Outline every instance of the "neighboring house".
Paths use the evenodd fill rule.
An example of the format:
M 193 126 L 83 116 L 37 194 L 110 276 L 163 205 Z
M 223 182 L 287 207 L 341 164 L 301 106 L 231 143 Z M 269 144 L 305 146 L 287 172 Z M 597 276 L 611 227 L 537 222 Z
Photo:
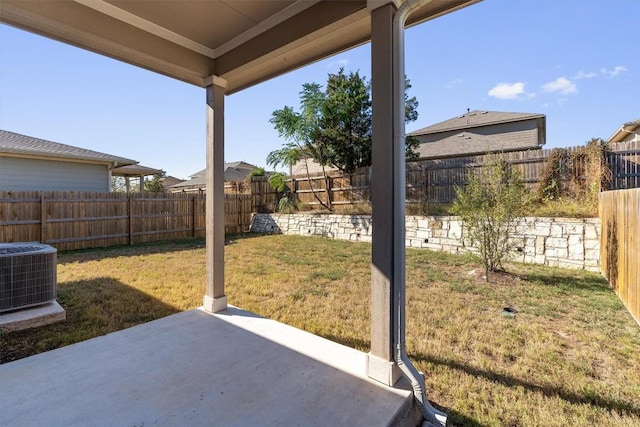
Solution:
M 201 192 L 206 190 L 206 168 L 189 176 L 190 179 L 173 185 L 169 187 L 168 191 L 173 192 L 188 192 L 199 191 Z M 224 178 L 225 182 L 234 182 L 246 180 L 249 173 L 253 170 L 258 168 L 257 166 L 241 161 L 237 161 L 237 162 L 225 163 L 224 170 Z
M 167 176 L 162 178 L 161 177 L 161 181 L 163 186 L 165 190 L 165 192 L 170 190 L 170 187 L 174 185 L 179 183 L 184 182 L 184 180 L 171 176 Z
M 406 134 L 415 138 L 421 143 L 417 149 L 418 159 L 424 160 L 429 159 L 478 155 L 493 152 L 507 152 L 539 149 L 546 141 L 546 116 L 542 114 L 484 111 L 476 110 L 448 120 Z M 307 170 L 313 175 L 323 172 L 321 166 L 309 158 L 305 162 L 303 158 L 292 167 L 292 174 L 296 176 L 305 175 Z M 325 167 L 325 171 L 336 171 L 331 167 Z
M 632 121 L 622 125 L 611 135 L 607 141 L 608 143 L 627 142 L 640 142 L 640 119 Z
M 407 136 L 415 137 L 421 142 L 417 150 L 420 159 L 426 159 L 467 156 L 483 154 L 490 152 L 507 152 L 537 149 L 546 143 L 546 117 L 542 114 L 503 112 L 485 111 L 475 110 L 454 118 L 411 132 Z
M 112 175 L 129 176 L 139 177 L 141 172 L 136 168 L 132 173 L 118 168 L 136 165 L 138 161 L 64 144 L 36 138 L 3 130 L 0 130 L 0 191 L 71 191 L 104 192 L 110 191 Z
M 324 171 L 325 173 L 338 171 L 338 169 L 332 166 L 327 165 L 324 168 L 311 157 L 303 157 L 295 164 L 293 166 L 291 170 L 292 172 L 292 176 L 306 176 L 308 172 L 308 175 L 313 176 L 320 175 Z

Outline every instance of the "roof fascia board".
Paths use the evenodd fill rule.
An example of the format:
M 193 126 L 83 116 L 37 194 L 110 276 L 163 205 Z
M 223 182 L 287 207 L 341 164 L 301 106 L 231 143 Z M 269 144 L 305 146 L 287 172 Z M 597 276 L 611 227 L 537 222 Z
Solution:
M 255 38 L 288 20 L 300 13 L 322 1 L 320 0 L 299 0 L 285 8 L 241 34 L 224 44 L 214 50 L 214 59 L 219 57 L 237 48 L 250 40 Z
M 639 126 L 640 128 L 640 123 L 633 122 L 629 122 L 622 125 L 611 135 L 607 141 L 611 143 L 618 142 L 622 141 L 628 134 L 632 134 Z
M 320 36 L 329 34 L 328 29 L 340 23 L 344 26 L 344 20 L 351 21 L 354 17 L 359 17 L 358 11 L 363 10 L 368 18 L 369 14 L 365 3 L 361 1 L 338 1 L 334 2 L 319 2 L 299 13 L 287 21 L 287 25 L 277 25 L 262 33 L 263 37 L 254 38 L 221 56 L 216 59 L 216 74 L 222 76 L 263 57 L 289 51 L 291 46 L 300 43 L 308 37 L 313 36 L 308 42 L 317 41 Z M 300 67 L 314 61 L 303 61 Z M 326 54 L 322 58 L 330 55 Z
M 265 57 L 257 58 L 233 70 L 234 76 L 234 86 L 226 91 L 229 95 L 296 69 L 309 65 L 326 58 L 367 43 L 369 39 L 367 35 L 358 38 L 350 45 L 346 47 L 340 46 L 334 49 L 318 52 L 317 43 L 318 38 L 326 39 L 328 37 L 341 39 L 351 29 L 369 25 L 370 19 L 368 10 L 363 10 L 329 26 L 325 27 L 323 32 L 312 33 L 274 51 Z M 272 73 L 266 73 L 257 78 L 253 74 L 253 68 L 274 68 L 273 63 L 277 63 L 277 71 Z M 301 52 L 307 56 L 303 62 L 295 61 L 296 56 Z M 281 56 L 286 53 L 287 57 L 283 60 Z M 287 66 L 282 64 L 288 62 Z
M 106 161 L 90 160 L 69 158 L 56 156 L 38 155 L 27 154 L 10 152 L 0 151 L 0 157 L 4 157 L 21 158 L 33 160 L 42 160 L 62 162 L 104 165 L 110 168 L 115 167 L 113 166 L 119 162 L 113 161 Z
M 370 12 L 378 8 L 387 4 L 393 4 L 396 9 L 398 9 L 404 1 L 405 0 L 367 0 L 367 8 Z

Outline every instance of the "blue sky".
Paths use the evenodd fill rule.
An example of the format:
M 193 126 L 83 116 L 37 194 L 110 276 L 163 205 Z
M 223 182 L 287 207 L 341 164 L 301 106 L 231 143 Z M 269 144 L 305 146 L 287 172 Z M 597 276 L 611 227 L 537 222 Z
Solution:
M 593 137 L 607 138 L 623 123 L 640 118 L 640 34 L 637 29 L 640 6 L 639 0 L 486 0 L 481 3 L 409 29 L 406 35 L 406 73 L 414 86 L 409 94 L 419 99 L 419 120 L 406 126 L 409 132 L 475 109 L 547 114 L 547 148 L 581 145 Z M 183 179 L 205 166 L 205 95 L 203 89 L 0 24 L 0 128 L 19 133 L 134 159 L 144 165 L 166 170 L 169 174 Z M 370 77 L 370 46 L 366 44 L 226 98 L 226 161 L 242 160 L 264 167 L 266 155 L 283 144 L 268 121 L 273 111 L 287 105 L 298 107 L 301 84 L 308 82 L 325 83 L 327 74 L 342 68 Z

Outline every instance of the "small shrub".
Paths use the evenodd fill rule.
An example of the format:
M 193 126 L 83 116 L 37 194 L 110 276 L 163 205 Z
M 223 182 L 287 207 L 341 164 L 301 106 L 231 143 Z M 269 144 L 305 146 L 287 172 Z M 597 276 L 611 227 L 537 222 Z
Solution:
M 566 185 L 568 181 L 567 177 L 568 173 L 569 155 L 567 150 L 563 148 L 554 148 L 547 159 L 547 161 L 538 185 L 537 193 L 537 197 L 542 203 L 552 200 L 556 200 L 566 193 Z
M 512 249 L 513 243 L 510 238 L 514 222 L 524 211 L 526 196 L 524 185 L 517 170 L 510 164 L 503 159 L 496 158 L 478 173 L 469 173 L 469 178 L 465 188 L 456 187 L 457 198 L 452 207 L 453 213 L 461 217 L 464 226 L 472 243 L 478 250 L 479 257 L 485 268 L 487 282 L 489 278 L 489 272 L 503 271 L 502 262 L 509 254 Z
M 598 197 L 601 190 L 607 188 L 611 178 L 611 173 L 606 164 L 606 154 L 608 149 L 601 139 L 593 138 L 586 145 L 575 150 L 570 154 L 568 150 L 557 148 L 552 150 L 548 158 L 537 188 L 536 198 L 542 210 L 554 210 L 567 202 L 580 204 L 584 206 L 584 211 L 591 215 L 597 211 Z

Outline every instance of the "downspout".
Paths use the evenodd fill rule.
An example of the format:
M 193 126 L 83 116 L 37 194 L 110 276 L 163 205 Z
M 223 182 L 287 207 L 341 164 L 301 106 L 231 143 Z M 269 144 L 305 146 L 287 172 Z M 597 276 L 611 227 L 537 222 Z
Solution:
M 434 408 L 429 402 L 426 396 L 424 377 L 412 364 L 406 353 L 405 336 L 405 261 L 404 257 L 396 257 L 394 269 L 394 283 L 398 284 L 394 294 L 394 316 L 396 320 L 394 330 L 394 359 L 400 369 L 411 383 L 417 407 L 425 420 L 424 425 L 442 427 L 446 425 L 447 418 L 446 414 Z M 405 114 L 404 97 L 405 87 L 404 52 L 404 27 L 407 19 L 412 12 L 430 2 L 432 0 L 407 0 L 398 8 L 393 21 L 393 48 L 394 56 L 393 61 L 394 99 L 395 110 L 394 119 L 394 144 L 396 153 L 399 157 L 398 165 L 405 165 Z M 405 220 L 405 199 L 406 189 L 405 184 L 406 178 L 404 173 L 394 176 L 394 192 L 399 203 L 394 205 L 395 213 L 394 218 Z M 401 251 L 405 251 L 405 227 L 401 226 L 399 235 Z M 402 258 L 402 262 L 398 262 L 398 258 Z

